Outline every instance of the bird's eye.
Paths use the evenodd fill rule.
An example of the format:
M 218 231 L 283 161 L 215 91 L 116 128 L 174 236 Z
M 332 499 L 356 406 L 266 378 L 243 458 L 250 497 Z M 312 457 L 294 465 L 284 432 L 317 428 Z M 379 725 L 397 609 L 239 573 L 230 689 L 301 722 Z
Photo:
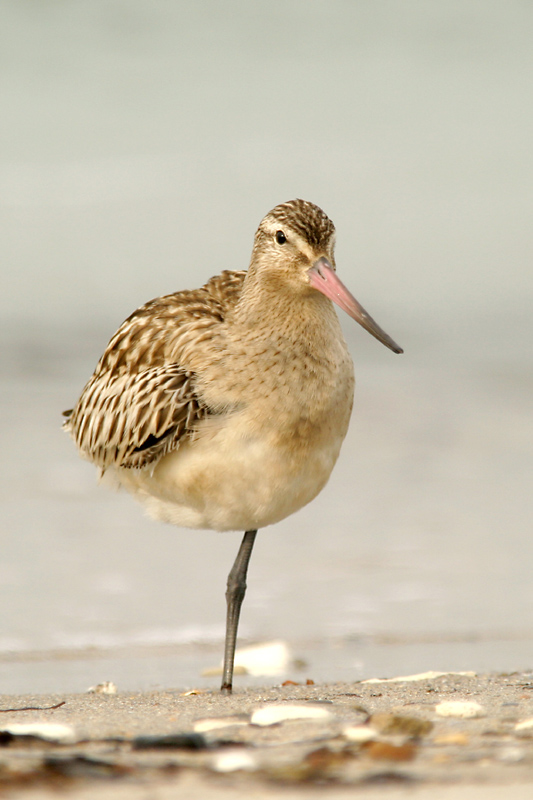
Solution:
M 287 239 L 283 231 L 280 230 L 276 232 L 276 240 L 278 244 L 282 245 L 286 243 Z

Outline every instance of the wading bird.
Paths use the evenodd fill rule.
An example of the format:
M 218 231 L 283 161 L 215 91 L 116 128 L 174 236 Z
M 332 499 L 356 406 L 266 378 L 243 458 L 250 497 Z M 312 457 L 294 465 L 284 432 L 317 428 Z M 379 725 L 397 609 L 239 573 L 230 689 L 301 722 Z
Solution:
M 281 520 L 310 502 L 326 484 L 348 428 L 354 389 L 353 365 L 333 306 L 333 302 L 396 354 L 403 350 L 376 324 L 337 277 L 334 258 L 334 225 L 322 210 L 310 202 L 295 200 L 278 205 L 263 218 L 256 233 L 248 271 L 225 271 L 209 280 L 201 289 L 181 291 L 152 300 L 134 312 L 117 330 L 64 425 L 84 457 L 98 466 L 104 479 L 130 491 L 154 517 L 183 527 L 246 531 L 226 585 L 227 612 L 222 691 L 231 691 L 238 621 L 245 592 L 248 564 L 258 529 Z

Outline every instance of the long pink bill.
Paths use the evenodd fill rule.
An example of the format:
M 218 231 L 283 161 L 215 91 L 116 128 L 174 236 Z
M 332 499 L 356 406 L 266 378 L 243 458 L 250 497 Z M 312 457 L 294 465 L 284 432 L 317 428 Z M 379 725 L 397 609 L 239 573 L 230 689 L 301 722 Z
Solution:
M 396 344 L 382 329 L 356 300 L 339 278 L 329 262 L 325 257 L 321 257 L 308 272 L 311 285 L 335 303 L 366 330 L 395 353 L 403 353 L 403 349 Z

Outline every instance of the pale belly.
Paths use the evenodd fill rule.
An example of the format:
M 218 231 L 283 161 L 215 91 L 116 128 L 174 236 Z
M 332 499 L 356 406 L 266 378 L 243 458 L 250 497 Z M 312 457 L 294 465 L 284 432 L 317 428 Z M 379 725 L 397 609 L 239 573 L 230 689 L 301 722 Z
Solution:
M 114 476 L 123 487 L 132 492 L 154 518 L 185 527 L 225 530 L 253 530 L 277 522 L 309 503 L 324 487 L 336 461 L 347 429 L 351 402 L 333 427 L 328 424 L 318 427 L 305 435 L 284 437 L 274 428 L 257 433 L 245 414 L 226 419 L 223 425 L 210 424 L 198 438 L 184 443 L 174 452 L 163 458 L 153 470 L 113 470 Z

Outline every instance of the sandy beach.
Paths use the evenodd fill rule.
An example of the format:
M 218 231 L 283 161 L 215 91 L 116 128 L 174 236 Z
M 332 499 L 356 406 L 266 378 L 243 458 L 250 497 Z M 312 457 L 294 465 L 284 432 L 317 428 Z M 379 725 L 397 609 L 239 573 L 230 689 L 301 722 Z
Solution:
M 344 3 L 260 2 L 148 3 L 143 0 L 95 0 L 90 3 L 8 0 L 0 5 L 1 93 L 4 125 L 0 126 L 0 262 L 5 273 L 0 300 L 1 513 L 2 525 L 0 660 L 0 796 L 40 799 L 108 800 L 352 798 L 458 800 L 533 799 L 533 556 L 532 277 L 533 149 L 532 62 L 533 5 L 520 0 Z M 220 270 L 247 268 L 255 227 L 267 209 L 296 196 L 318 203 L 337 224 L 337 269 L 351 291 L 406 351 L 396 359 L 355 325 L 344 327 L 358 382 L 352 422 L 332 479 L 309 507 L 258 534 L 239 633 L 239 645 L 282 640 L 290 651 L 282 672 L 240 675 L 232 697 L 220 696 L 212 671 L 223 651 L 226 579 L 243 534 L 181 530 L 147 519 L 130 497 L 98 487 L 95 469 L 79 457 L 60 427 L 115 329 L 131 312 L 152 297 L 200 285 Z M 364 683 L 367 678 L 426 672 L 447 673 L 414 681 Z M 116 694 L 85 692 L 103 679 L 116 683 Z
M 0 698 L 1 757 L 0 786 L 4 797 L 47 798 L 64 791 L 74 798 L 98 797 L 107 800 L 184 798 L 269 797 L 297 798 L 312 797 L 327 786 L 328 797 L 367 796 L 374 798 L 497 798 L 530 799 L 533 791 L 533 674 L 525 673 L 490 675 L 428 673 L 391 680 L 323 685 L 288 685 L 234 691 L 229 697 L 214 690 L 172 690 L 135 694 L 95 692 L 74 695 L 4 696 Z

